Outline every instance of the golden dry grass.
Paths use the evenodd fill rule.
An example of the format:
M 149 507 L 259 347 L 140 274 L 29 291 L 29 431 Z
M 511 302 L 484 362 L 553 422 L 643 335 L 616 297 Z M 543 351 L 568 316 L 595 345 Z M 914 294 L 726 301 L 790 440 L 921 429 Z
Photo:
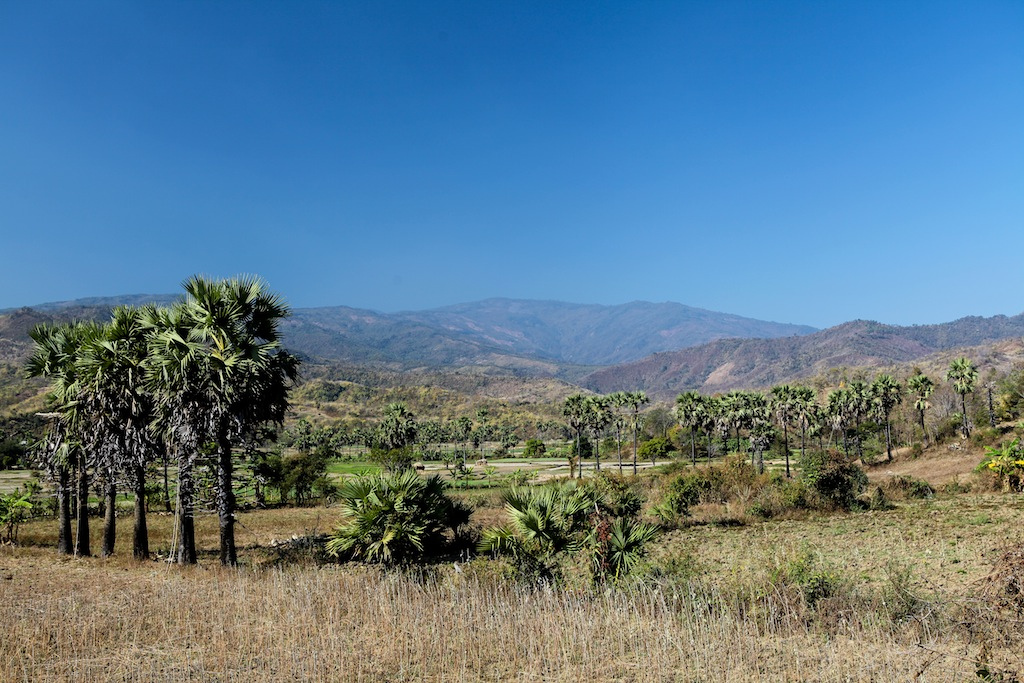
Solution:
M 50 547 L 0 548 L 0 604 L 5 609 L 0 644 L 0 680 L 5 681 L 412 681 L 972 681 L 984 646 L 993 670 L 1024 673 L 1020 627 L 1012 619 L 993 626 L 971 612 L 971 582 L 990 568 L 990 552 L 1022 534 L 1024 507 L 1019 497 L 985 495 L 909 503 L 884 513 L 841 515 L 734 527 L 696 526 L 665 536 L 652 562 L 667 567 L 672 557 L 688 556 L 692 573 L 613 590 L 533 589 L 502 580 L 494 563 L 479 559 L 467 565 L 435 567 L 425 575 L 411 576 L 352 566 L 269 566 L 267 546 L 273 540 L 327 529 L 338 519 L 335 509 L 271 510 L 240 515 L 249 538 L 240 570 L 221 570 L 207 554 L 196 569 L 126 559 L 58 558 Z M 767 580 L 770 572 L 807 547 L 844 581 L 844 590 L 810 609 L 790 587 Z M 880 585 L 891 560 L 912 565 L 921 607 L 906 618 L 888 619 Z M 28 543 L 52 543 L 52 520 L 28 524 L 21 539 Z M 200 519 L 200 546 L 216 548 L 215 521 Z M 154 545 L 167 543 L 170 517 L 153 516 Z M 129 524 L 124 523 L 120 541 L 125 552 Z M 480 514 L 492 509 L 485 499 Z

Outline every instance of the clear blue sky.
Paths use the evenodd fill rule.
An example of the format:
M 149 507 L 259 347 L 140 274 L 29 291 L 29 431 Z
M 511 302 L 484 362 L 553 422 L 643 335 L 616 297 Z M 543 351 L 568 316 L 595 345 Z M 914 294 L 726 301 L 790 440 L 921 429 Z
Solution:
M 425 308 L 495 296 L 601 303 L 666 300 L 764 319 L 825 326 L 860 317 L 905 324 L 1024 311 L 1024 1 L 914 1 L 500 2 L 101 2 L 4 0 L 0 13 L 0 308 L 103 294 L 176 292 L 187 275 L 260 273 L 295 306 L 346 305 L 389 311 Z

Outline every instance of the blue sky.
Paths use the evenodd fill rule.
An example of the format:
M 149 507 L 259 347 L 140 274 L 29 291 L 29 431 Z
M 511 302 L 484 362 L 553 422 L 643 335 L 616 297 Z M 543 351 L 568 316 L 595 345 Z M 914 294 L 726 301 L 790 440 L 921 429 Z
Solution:
M 7 0 L 0 10 L 0 308 L 87 296 L 174 292 L 189 274 L 260 273 L 295 306 L 348 305 L 387 311 L 425 308 L 495 296 L 612 304 L 634 300 L 671 301 L 763 319 L 827 326 L 859 317 L 910 325 L 1024 310 L 1024 2 L 519 2 L 61 2 Z

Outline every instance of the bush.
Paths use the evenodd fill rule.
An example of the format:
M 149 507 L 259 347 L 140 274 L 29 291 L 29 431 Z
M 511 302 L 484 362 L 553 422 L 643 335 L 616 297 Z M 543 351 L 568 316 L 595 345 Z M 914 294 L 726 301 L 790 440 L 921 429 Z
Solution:
M 528 458 L 536 458 L 544 456 L 547 450 L 544 442 L 538 439 L 528 439 L 525 443 L 523 454 L 523 457 Z
M 663 459 L 667 457 L 672 450 L 672 445 L 668 440 L 662 437 L 655 437 L 639 445 L 637 455 L 639 460 L 648 460 Z
M 402 472 L 411 469 L 414 460 L 414 456 L 410 448 L 406 447 L 391 449 L 383 449 L 375 447 L 370 451 L 369 460 L 380 465 L 391 472 Z
M 602 511 L 614 517 L 624 517 L 631 518 L 637 516 L 644 503 L 644 497 L 634 486 L 634 481 L 613 473 L 603 471 L 586 480 L 583 484 L 596 501 Z
M 882 488 L 887 494 L 894 498 L 913 499 L 924 499 L 933 497 L 935 493 L 935 489 L 927 482 L 911 476 L 901 475 L 896 475 L 891 477 L 883 483 Z
M 401 564 L 415 562 L 439 553 L 445 546 L 447 530 L 454 533 L 469 520 L 470 509 L 446 496 L 446 484 L 437 475 L 424 479 L 411 470 L 395 474 L 377 473 L 346 481 L 339 487 L 337 495 L 346 517 L 327 543 L 326 550 L 332 556 L 386 564 Z
M 856 505 L 858 496 L 866 489 L 868 481 L 867 476 L 861 468 L 851 462 L 842 454 L 836 451 L 816 451 L 805 453 L 801 463 L 803 481 L 830 505 L 842 509 L 850 509 Z

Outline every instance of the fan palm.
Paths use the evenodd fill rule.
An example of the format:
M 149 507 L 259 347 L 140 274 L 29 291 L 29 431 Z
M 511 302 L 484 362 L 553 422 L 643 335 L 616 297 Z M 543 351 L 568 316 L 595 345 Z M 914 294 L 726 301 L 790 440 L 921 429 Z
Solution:
M 974 390 L 978 377 L 978 371 L 972 362 L 964 356 L 952 361 L 947 372 L 946 379 L 952 382 L 954 391 L 960 395 L 962 404 L 962 430 L 964 438 L 969 438 L 970 432 L 966 406 L 966 395 Z
M 919 372 L 908 379 L 908 387 L 914 396 L 914 408 L 918 411 L 919 422 L 922 432 L 923 441 L 927 446 L 928 440 L 927 430 L 925 424 L 925 412 L 930 406 L 928 399 L 934 390 L 935 385 L 933 379 Z
M 70 493 L 69 479 L 72 466 L 77 470 L 77 495 L 78 503 L 76 532 L 73 553 L 83 557 L 90 554 L 88 511 L 89 482 L 88 441 L 95 440 L 96 432 L 90 426 L 96 418 L 95 404 L 91 402 L 80 374 L 78 361 L 82 348 L 102 335 L 101 327 L 94 323 L 77 323 L 57 325 L 38 325 L 29 332 L 34 345 L 33 352 L 27 364 L 28 376 L 49 378 L 52 382 L 48 402 L 55 410 L 56 423 L 51 427 L 51 434 L 45 454 L 47 468 L 57 481 L 59 519 L 58 552 L 67 553 L 71 550 L 70 513 L 69 503 Z
M 887 455 L 887 461 L 892 462 L 892 446 L 890 416 L 892 411 L 903 399 L 903 386 L 889 374 L 880 374 L 871 385 L 871 392 L 879 414 L 884 420 L 885 428 Z

